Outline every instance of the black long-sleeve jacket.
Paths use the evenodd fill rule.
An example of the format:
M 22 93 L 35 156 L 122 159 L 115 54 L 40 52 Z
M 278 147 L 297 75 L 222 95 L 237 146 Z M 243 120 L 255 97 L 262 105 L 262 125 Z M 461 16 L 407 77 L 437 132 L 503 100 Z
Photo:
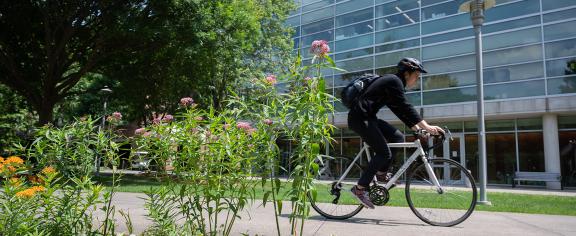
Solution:
M 404 123 L 409 127 L 412 127 L 421 121 L 422 119 L 418 112 L 414 108 L 407 100 L 405 94 L 405 85 L 406 83 L 404 79 L 392 74 L 386 74 L 372 82 L 363 94 L 359 97 L 358 106 L 350 110 L 350 112 L 358 113 L 362 113 L 368 118 L 376 117 L 377 112 L 384 106 L 386 106 Z

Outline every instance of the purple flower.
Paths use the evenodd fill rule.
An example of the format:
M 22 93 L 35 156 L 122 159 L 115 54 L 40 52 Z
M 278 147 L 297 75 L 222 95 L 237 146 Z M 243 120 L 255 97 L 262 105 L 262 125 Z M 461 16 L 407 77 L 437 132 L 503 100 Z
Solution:
M 168 114 L 166 115 L 162 118 L 162 121 L 167 123 L 172 121 L 174 118 L 172 115 Z
M 275 85 L 277 82 L 276 76 L 274 75 L 270 75 L 266 77 L 266 82 L 271 85 Z
M 250 124 L 246 122 L 238 122 L 237 127 L 238 128 L 246 130 L 248 130 L 252 128 Z
M 107 121 L 112 122 L 119 122 L 122 118 L 122 114 L 119 112 L 113 112 L 115 113 L 111 113 L 113 114 L 107 117 Z
M 267 125 L 272 125 L 273 123 L 273 121 L 269 119 L 266 119 L 262 122 Z
M 324 40 L 314 40 L 312 44 L 310 50 L 310 52 L 317 56 L 323 56 L 330 52 L 330 48 L 326 41 Z
M 144 135 L 146 131 L 146 129 L 144 128 L 139 128 L 135 130 L 135 135 Z
M 180 104 L 182 107 L 186 107 L 191 106 L 194 102 L 194 100 L 190 97 L 185 97 L 180 99 Z

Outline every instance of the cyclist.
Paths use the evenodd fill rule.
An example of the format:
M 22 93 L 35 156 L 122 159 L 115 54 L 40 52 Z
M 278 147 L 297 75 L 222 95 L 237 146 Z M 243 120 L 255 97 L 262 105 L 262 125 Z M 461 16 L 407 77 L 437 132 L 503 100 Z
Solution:
M 368 192 L 369 184 L 376 174 L 378 181 L 385 181 L 388 168 L 396 153 L 396 148 L 390 149 L 386 143 L 403 142 L 404 138 L 403 134 L 397 129 L 385 121 L 378 119 L 376 114 L 383 106 L 387 106 L 401 121 L 413 130 L 423 129 L 434 135 L 445 132 L 440 127 L 429 125 L 419 114 L 407 100 L 405 94 L 405 87 L 409 88 L 416 85 L 421 73 L 427 73 L 420 61 L 413 58 L 404 58 L 397 64 L 397 74 L 387 74 L 378 78 L 371 83 L 358 98 L 358 102 L 353 105 L 348 114 L 348 127 L 361 136 L 364 142 L 368 143 L 376 154 L 371 160 L 367 168 L 362 174 L 356 185 L 350 190 L 356 198 L 367 208 L 374 209 L 374 206 L 369 197 Z

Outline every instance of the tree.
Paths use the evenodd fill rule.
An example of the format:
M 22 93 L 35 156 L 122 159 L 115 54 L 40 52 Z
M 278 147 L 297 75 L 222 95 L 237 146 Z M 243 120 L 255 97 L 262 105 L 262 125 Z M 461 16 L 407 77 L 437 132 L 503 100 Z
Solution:
M 29 0 L 27 1 L 3 1 L 0 5 L 0 38 L 0 82 L 21 94 L 39 115 L 39 122 L 43 124 L 52 121 L 54 106 L 70 94 L 71 89 L 88 73 L 94 71 L 113 54 L 118 51 L 135 50 L 144 46 L 151 47 L 136 38 L 130 31 L 126 31 L 124 22 L 136 21 L 144 17 L 141 13 L 147 9 L 145 0 L 119 1 L 94 1 L 80 0 L 50 1 Z
M 289 29 L 282 24 L 294 3 L 290 0 L 219 0 L 209 1 L 199 0 L 177 1 L 160 0 L 98 1 L 81 0 L 47 1 L 30 0 L 0 3 L 0 32 L 8 32 L 0 35 L 0 82 L 21 94 L 38 114 L 41 125 L 53 120 L 54 106 L 72 95 L 84 92 L 73 88 L 90 73 L 102 78 L 99 83 L 107 83 L 115 87 L 113 98 L 118 102 L 125 102 L 125 108 L 136 113 L 143 113 L 145 105 L 157 110 L 169 110 L 165 104 L 172 104 L 176 97 L 192 93 L 198 101 L 218 108 L 226 96 L 228 89 L 237 85 L 238 78 L 254 76 L 280 64 L 291 48 Z M 258 61 L 266 57 L 267 62 Z

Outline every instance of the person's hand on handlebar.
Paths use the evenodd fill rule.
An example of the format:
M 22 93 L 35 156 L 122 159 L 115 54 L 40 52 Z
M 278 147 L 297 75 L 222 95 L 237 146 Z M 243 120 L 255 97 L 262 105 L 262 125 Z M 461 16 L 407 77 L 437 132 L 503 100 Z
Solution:
M 445 132 L 441 127 L 429 125 L 425 120 L 423 120 L 417 124 L 411 128 L 411 129 L 415 131 L 419 129 L 421 129 L 425 130 L 432 135 L 444 135 L 445 133 Z

